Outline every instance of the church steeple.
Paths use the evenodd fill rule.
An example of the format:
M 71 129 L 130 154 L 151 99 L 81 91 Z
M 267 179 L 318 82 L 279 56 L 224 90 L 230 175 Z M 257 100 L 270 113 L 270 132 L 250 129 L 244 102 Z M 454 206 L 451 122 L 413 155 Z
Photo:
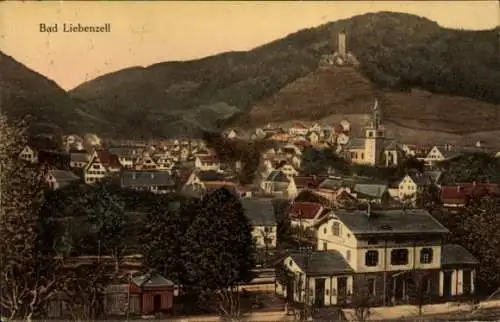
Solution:
M 379 129 L 382 127 L 382 120 L 381 111 L 379 106 L 378 99 L 375 99 L 374 106 L 373 104 L 372 111 L 371 120 L 370 124 L 372 128 Z
M 379 138 L 384 137 L 384 128 L 382 124 L 382 116 L 381 109 L 379 105 L 378 99 L 375 99 L 374 103 L 371 110 L 370 119 L 366 128 L 366 137 L 369 138 Z

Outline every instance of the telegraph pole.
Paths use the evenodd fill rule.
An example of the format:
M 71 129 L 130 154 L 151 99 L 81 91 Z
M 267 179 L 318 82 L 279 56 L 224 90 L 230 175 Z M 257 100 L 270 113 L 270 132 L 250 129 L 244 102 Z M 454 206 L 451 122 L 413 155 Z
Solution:
M 304 280 L 305 284 L 304 289 L 305 292 L 304 297 L 304 306 L 301 313 L 301 320 L 308 320 L 311 316 L 311 311 L 310 307 L 311 307 L 310 303 L 309 284 L 310 281 L 308 273 L 311 254 L 312 249 L 310 248 L 312 247 L 301 247 L 300 249 L 305 255 L 305 259 L 304 268 L 305 272 Z

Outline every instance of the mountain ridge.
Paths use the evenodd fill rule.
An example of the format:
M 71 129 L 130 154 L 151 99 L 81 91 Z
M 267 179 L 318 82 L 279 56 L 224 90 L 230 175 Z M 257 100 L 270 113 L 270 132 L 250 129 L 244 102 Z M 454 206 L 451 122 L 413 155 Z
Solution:
M 411 120 L 411 115 L 422 114 L 421 121 L 427 118 L 429 131 L 450 126 L 450 133 L 461 133 L 459 122 L 473 121 L 469 132 L 497 129 L 481 125 L 484 119 L 498 120 L 500 97 L 497 86 L 500 81 L 500 54 L 498 44 L 499 28 L 482 31 L 467 31 L 444 28 L 426 18 L 400 13 L 379 12 L 361 15 L 301 30 L 248 51 L 232 51 L 189 61 L 160 62 L 146 67 L 134 66 L 107 74 L 81 84 L 63 95 L 59 90 L 46 88 L 41 79 L 39 87 L 59 98 L 53 103 L 53 98 L 34 95 L 27 102 L 38 99 L 49 103 L 37 109 L 29 109 L 25 100 L 9 102 L 11 113 L 17 105 L 23 106 L 17 113 L 22 116 L 21 110 L 41 114 L 38 119 L 55 123 L 61 130 L 69 131 L 77 127 L 107 137 L 136 138 L 165 137 L 199 134 L 200 128 L 216 128 L 222 126 L 244 125 L 248 120 L 262 125 L 263 119 L 255 115 L 276 115 L 286 121 L 301 110 L 287 111 L 281 103 L 271 104 L 273 97 L 282 96 L 290 86 L 300 86 L 300 80 L 316 77 L 320 82 L 322 70 L 318 68 L 322 57 L 333 52 L 337 45 L 336 35 L 341 31 L 347 31 L 347 47 L 360 60 L 361 66 L 355 73 L 339 72 L 344 78 L 328 78 L 336 87 L 320 84 L 301 94 L 306 97 L 324 97 L 330 106 L 315 105 L 304 118 L 314 115 L 318 118 L 328 117 L 330 113 L 343 113 L 351 107 L 358 113 L 364 111 L 375 97 L 380 96 L 384 104 L 389 106 L 388 120 L 415 127 L 428 126 L 422 122 Z M 7 75 L 6 81 L 2 80 L 2 87 L 10 88 L 12 97 L 30 94 L 15 86 L 17 76 Z M 335 93 L 326 93 L 344 88 L 346 98 L 335 101 Z M 428 104 L 420 90 L 432 93 Z M 356 90 L 345 85 L 360 82 L 360 88 Z M 477 111 L 470 117 L 471 109 L 465 105 L 477 106 Z M 61 106 L 69 115 L 54 113 Z M 447 105 L 456 106 L 459 110 L 451 113 Z M 427 106 L 436 106 L 436 113 L 430 113 Z M 25 75 L 23 82 L 33 87 Z M 453 122 L 444 122 L 452 114 Z M 0 67 L 6 62 L 3 58 Z M 404 107 L 396 108 L 399 103 Z

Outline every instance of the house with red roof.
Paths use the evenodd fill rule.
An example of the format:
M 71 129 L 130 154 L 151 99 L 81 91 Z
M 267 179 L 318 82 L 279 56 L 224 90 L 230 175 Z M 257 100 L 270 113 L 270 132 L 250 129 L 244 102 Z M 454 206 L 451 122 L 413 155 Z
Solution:
M 106 150 L 94 150 L 87 164 L 84 169 L 84 180 L 86 184 L 92 184 L 100 181 L 104 178 L 110 175 L 119 173 L 122 167 L 120 163 L 117 155 L 113 154 Z
M 292 205 L 289 216 L 290 216 L 292 226 L 297 226 L 305 228 L 311 227 L 325 214 L 329 211 L 323 205 L 319 203 L 307 202 L 294 202 Z
M 295 136 L 306 136 L 310 129 L 301 122 L 294 122 L 289 129 L 289 134 Z
M 500 196 L 500 187 L 498 184 L 484 183 L 474 183 L 460 183 L 454 186 L 442 186 L 440 190 L 440 199 L 443 207 L 450 208 L 456 208 L 465 207 L 469 198 L 482 193 L 487 193 L 496 196 Z

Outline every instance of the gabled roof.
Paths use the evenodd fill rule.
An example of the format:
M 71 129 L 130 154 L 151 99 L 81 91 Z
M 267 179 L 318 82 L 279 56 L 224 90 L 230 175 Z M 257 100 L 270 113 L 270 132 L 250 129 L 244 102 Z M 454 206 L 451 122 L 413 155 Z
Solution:
M 138 276 L 132 278 L 132 282 L 139 287 L 157 287 L 174 286 L 173 282 L 167 279 L 156 273 L 150 273 Z
M 291 213 L 290 213 L 293 218 L 306 219 L 313 219 L 319 216 L 323 210 L 323 206 L 322 205 L 318 203 L 308 202 L 294 202 L 292 206 Z
M 277 224 L 274 212 L 274 208 L 271 200 L 267 199 L 241 199 L 241 203 L 244 209 L 245 214 L 249 219 L 253 226 L 273 226 Z
M 348 142 L 345 146 L 344 148 L 347 150 L 352 149 L 364 149 L 365 147 L 365 139 L 363 138 L 350 138 Z
M 388 185 L 380 184 L 355 184 L 353 191 L 364 196 L 366 196 L 374 198 L 382 198 L 383 194 L 387 191 L 388 187 Z
M 401 149 L 398 144 L 397 141 L 388 139 L 383 141 L 383 150 L 388 151 L 392 151 L 396 150 L 397 151 L 401 150 Z
M 76 152 L 71 152 L 70 155 L 70 160 L 73 162 L 77 162 L 86 163 L 90 160 L 88 160 L 89 157 L 87 153 L 86 152 L 82 153 Z
M 196 174 L 200 180 L 200 181 L 204 182 L 225 181 L 225 177 L 224 174 L 213 170 L 208 170 L 210 171 L 197 171 Z
M 344 182 L 340 179 L 331 178 L 327 178 L 322 182 L 320 183 L 318 187 L 321 189 L 323 189 L 336 190 L 345 186 Z
M 323 179 L 322 177 L 310 176 L 295 176 L 294 179 L 295 183 L 298 188 L 317 188 Z
M 441 250 L 441 265 L 446 266 L 450 265 L 472 264 L 474 265 L 479 263 L 479 261 L 466 249 L 459 245 L 455 244 L 445 244 L 447 245 L 442 245 Z
M 300 267 L 300 269 L 310 276 L 332 275 L 333 274 L 350 273 L 354 271 L 339 252 L 335 250 L 330 250 L 328 251 L 313 251 L 308 254 L 304 252 L 293 252 L 289 255 L 295 263 Z
M 68 153 L 55 151 L 43 150 L 38 150 L 38 164 L 44 164 L 57 169 L 70 170 L 70 154 Z
M 79 180 L 80 178 L 76 175 L 70 171 L 60 170 L 49 170 L 48 174 L 53 176 L 57 182 L 61 183 L 62 182 L 70 182 Z
M 369 217 L 366 210 L 351 210 L 339 209 L 334 211 L 334 215 L 356 235 L 364 235 L 405 234 L 414 234 L 416 235 L 428 233 L 445 234 L 449 231 L 442 225 L 428 212 L 422 209 L 412 209 L 372 210 Z
M 113 154 L 110 152 L 106 150 L 97 150 L 96 152 L 100 162 L 105 166 L 107 167 L 120 168 L 121 166 L 117 155 Z
M 218 158 L 214 155 L 199 155 L 195 158 L 198 158 L 200 161 L 201 162 L 205 164 L 205 163 L 210 164 L 215 164 L 219 163 L 219 162 Z
M 125 158 L 131 158 L 136 156 L 136 155 L 141 153 L 143 149 L 138 150 L 136 147 L 127 147 L 121 146 L 119 147 L 109 147 L 108 150 L 109 152 L 118 156 L 118 157 Z
M 290 181 L 290 179 L 281 171 L 275 170 L 277 171 L 272 171 L 268 177 L 267 177 L 266 181 L 278 182 L 289 183 Z
M 294 122 L 291 127 L 291 128 L 296 129 L 308 129 L 308 127 L 307 127 L 301 122 Z
M 121 187 L 137 187 L 160 186 L 174 186 L 175 184 L 171 176 L 168 172 L 160 171 L 123 171 L 121 175 Z

